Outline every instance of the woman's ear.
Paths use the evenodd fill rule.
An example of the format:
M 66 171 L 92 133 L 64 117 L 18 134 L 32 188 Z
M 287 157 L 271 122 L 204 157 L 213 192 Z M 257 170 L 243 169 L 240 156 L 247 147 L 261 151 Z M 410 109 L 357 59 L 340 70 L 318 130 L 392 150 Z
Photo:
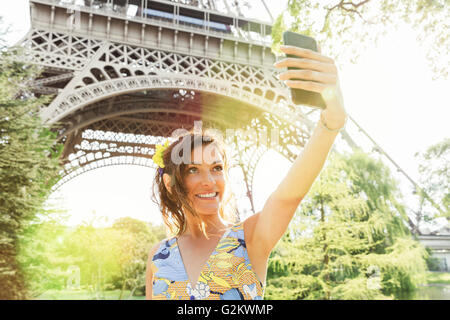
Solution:
M 163 175 L 163 182 L 166 188 L 169 192 L 170 193 L 172 192 L 171 187 L 171 178 L 169 174 L 165 173 Z

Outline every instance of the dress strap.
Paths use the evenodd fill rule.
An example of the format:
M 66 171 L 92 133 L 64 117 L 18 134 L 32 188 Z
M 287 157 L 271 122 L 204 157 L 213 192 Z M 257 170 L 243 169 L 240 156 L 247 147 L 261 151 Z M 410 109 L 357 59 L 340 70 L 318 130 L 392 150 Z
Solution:
M 219 242 L 223 240 L 223 239 L 227 237 L 232 230 L 232 227 L 229 227 L 224 233 L 219 241 Z
M 242 229 L 242 232 L 244 227 L 243 225 L 244 221 L 241 221 L 235 224 L 231 227 L 231 231 L 236 232 L 240 232 Z

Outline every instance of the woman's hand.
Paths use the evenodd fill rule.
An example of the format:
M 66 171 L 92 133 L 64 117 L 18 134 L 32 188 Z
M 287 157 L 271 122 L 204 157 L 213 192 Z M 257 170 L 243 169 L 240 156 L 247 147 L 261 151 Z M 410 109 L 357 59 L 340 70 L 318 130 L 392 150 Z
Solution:
M 322 110 L 321 114 L 321 118 L 328 128 L 333 130 L 341 128 L 345 125 L 347 115 L 344 106 L 342 94 L 337 73 L 337 68 L 333 59 L 323 55 L 319 52 L 317 52 L 299 47 L 291 46 L 281 46 L 280 49 L 285 53 L 297 56 L 300 58 L 286 58 L 273 64 L 276 68 L 295 67 L 302 70 L 288 70 L 279 74 L 279 80 L 285 80 L 285 84 L 291 88 L 296 88 L 316 92 L 321 94 L 326 104 L 326 109 Z M 302 79 L 300 80 L 289 80 L 291 79 Z

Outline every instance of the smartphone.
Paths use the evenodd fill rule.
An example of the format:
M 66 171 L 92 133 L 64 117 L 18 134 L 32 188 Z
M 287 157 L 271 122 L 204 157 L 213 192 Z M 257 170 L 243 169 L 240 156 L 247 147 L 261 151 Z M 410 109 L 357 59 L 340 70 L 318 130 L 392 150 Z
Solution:
M 292 102 L 297 105 L 305 105 L 316 108 L 325 109 L 326 107 L 325 101 L 323 99 L 321 94 L 314 92 L 301 89 L 296 89 L 290 88 L 291 98 Z M 317 43 L 314 38 L 290 31 L 285 31 L 283 34 L 283 43 L 286 45 L 295 46 L 312 50 L 318 52 Z M 287 54 L 287 57 L 299 58 L 298 56 Z M 297 69 L 301 68 L 288 67 L 288 70 Z M 290 79 L 293 80 L 301 80 L 299 79 Z

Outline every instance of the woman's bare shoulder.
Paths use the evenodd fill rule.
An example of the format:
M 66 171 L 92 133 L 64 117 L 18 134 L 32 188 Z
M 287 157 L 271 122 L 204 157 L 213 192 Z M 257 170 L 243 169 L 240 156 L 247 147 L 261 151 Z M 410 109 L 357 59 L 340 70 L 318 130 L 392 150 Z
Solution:
M 146 299 L 152 299 L 152 293 L 153 287 L 152 289 L 153 273 L 152 264 L 154 255 L 160 247 L 164 241 L 168 239 L 164 239 L 155 243 L 153 246 L 149 251 L 146 273 Z
M 150 262 L 157 251 L 164 242 L 168 240 L 168 238 L 166 238 L 164 239 L 159 241 L 155 243 L 149 251 L 149 255 L 148 258 Z

